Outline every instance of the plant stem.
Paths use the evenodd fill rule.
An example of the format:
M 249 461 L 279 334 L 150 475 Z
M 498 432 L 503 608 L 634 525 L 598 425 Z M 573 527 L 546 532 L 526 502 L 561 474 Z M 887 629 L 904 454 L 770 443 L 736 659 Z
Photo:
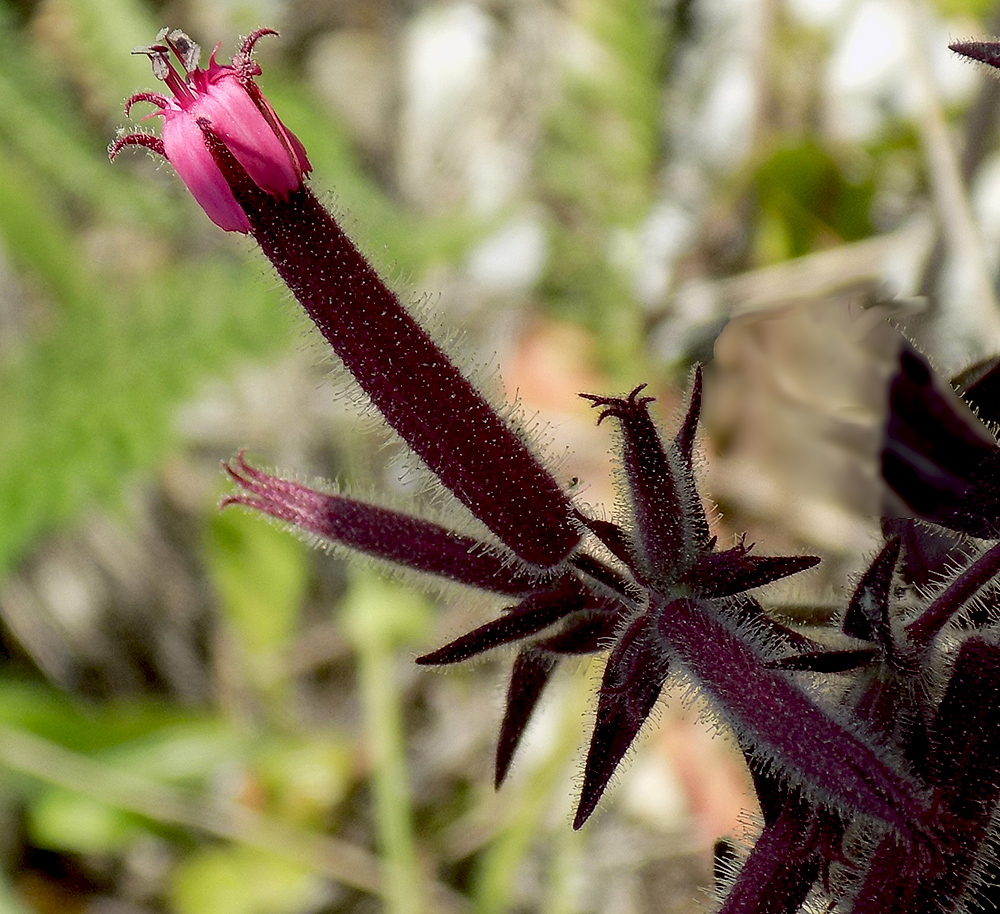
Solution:
M 424 908 L 422 878 L 417 865 L 406 759 L 402 711 L 394 666 L 395 650 L 409 625 L 406 604 L 412 600 L 383 582 L 358 576 L 345 602 L 343 624 L 356 653 L 359 685 L 372 768 L 371 781 L 374 798 L 376 830 L 384 869 L 385 914 L 419 914 Z

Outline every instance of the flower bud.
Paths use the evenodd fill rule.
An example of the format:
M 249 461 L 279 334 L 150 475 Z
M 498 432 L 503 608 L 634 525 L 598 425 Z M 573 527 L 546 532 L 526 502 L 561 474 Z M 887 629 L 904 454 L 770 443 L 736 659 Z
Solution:
M 162 29 L 153 45 L 133 51 L 150 56 L 154 73 L 171 91 L 171 97 L 142 91 L 126 101 L 126 114 L 134 103 L 142 100 L 157 105 L 159 109 L 146 117 L 163 117 L 162 138 L 145 133 L 123 134 L 108 149 L 112 159 L 125 145 L 143 145 L 165 156 L 212 221 L 224 230 L 247 233 L 251 226 L 216 158 L 212 143 L 222 143 L 259 189 L 282 199 L 301 186 L 303 177 L 311 168 L 302 144 L 285 128 L 253 80 L 261 72 L 250 56 L 257 39 L 274 31 L 262 28 L 246 38 L 229 66 L 217 64 L 213 50 L 207 70 L 197 67 L 201 49 L 181 31 Z M 169 58 L 172 51 L 184 73 L 183 78 Z

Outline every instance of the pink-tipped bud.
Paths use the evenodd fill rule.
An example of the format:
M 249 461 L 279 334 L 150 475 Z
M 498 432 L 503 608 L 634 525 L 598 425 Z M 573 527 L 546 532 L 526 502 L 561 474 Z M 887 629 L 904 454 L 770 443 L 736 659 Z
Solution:
M 150 56 L 154 74 L 172 91 L 170 97 L 141 92 L 127 101 L 126 110 L 136 101 L 151 101 L 159 107 L 151 116 L 163 116 L 162 151 L 212 221 L 225 231 L 248 232 L 251 225 L 214 156 L 213 141 L 223 144 L 259 189 L 282 199 L 302 185 L 302 179 L 311 167 L 302 145 L 280 121 L 252 78 L 261 71 L 249 56 L 257 39 L 271 30 L 259 30 L 246 39 L 229 67 L 216 63 L 214 51 L 205 70 L 197 66 L 201 50 L 183 32 L 161 30 L 154 45 L 134 51 Z M 137 145 L 121 136 L 110 148 L 112 159 L 124 145 Z M 184 75 L 177 71 L 170 57 L 172 51 Z

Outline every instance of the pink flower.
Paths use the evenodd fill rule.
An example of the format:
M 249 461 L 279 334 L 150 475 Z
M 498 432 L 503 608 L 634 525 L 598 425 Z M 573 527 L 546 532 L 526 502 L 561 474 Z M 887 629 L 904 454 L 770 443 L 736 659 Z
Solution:
M 207 69 L 199 69 L 200 48 L 182 32 L 162 29 L 151 46 L 134 50 L 150 56 L 154 74 L 170 88 L 172 97 L 150 92 L 136 93 L 125 102 L 126 117 L 134 103 L 144 101 L 157 105 L 159 109 L 146 117 L 163 116 L 162 137 L 143 132 L 121 134 L 108 149 L 112 160 L 125 145 L 143 145 L 168 159 L 195 198 L 215 224 L 227 231 L 248 232 L 251 226 L 218 163 L 219 143 L 233 156 L 258 188 L 282 199 L 302 185 L 303 176 L 312 170 L 303 145 L 281 122 L 253 79 L 262 71 L 250 56 L 259 37 L 276 33 L 269 29 L 258 29 L 244 40 L 229 67 L 216 63 L 214 50 Z M 186 75 L 182 77 L 169 58 L 172 50 Z

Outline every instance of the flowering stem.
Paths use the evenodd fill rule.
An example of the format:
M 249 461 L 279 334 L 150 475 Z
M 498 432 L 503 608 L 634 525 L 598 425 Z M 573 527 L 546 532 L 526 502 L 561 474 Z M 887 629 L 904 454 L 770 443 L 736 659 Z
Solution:
M 707 602 L 680 598 L 657 606 L 660 630 L 676 659 L 692 673 L 705 693 L 746 744 L 752 747 L 757 756 L 792 773 L 803 786 L 817 791 L 828 804 L 879 819 L 909 838 L 927 831 L 934 817 L 921 786 L 890 767 L 877 751 L 827 713 L 783 674 L 766 668 L 757 652 L 728 628 Z

